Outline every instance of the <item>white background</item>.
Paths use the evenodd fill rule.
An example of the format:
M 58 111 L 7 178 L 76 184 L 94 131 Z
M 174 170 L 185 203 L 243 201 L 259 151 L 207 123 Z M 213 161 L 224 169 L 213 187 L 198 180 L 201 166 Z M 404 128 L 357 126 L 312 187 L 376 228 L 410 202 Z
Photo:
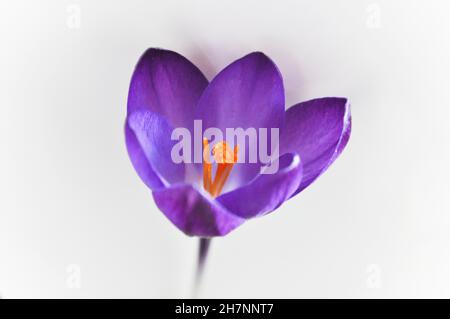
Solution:
M 224 238 L 214 239 L 201 297 L 450 297 L 450 128 L 450 64 L 450 1 L 330 1 L 147 1 L 28 1 L 1 1 L 0 8 L 0 291 L 2 298 L 27 297 L 190 297 L 198 241 L 182 234 L 157 210 L 149 191 L 134 172 L 125 150 L 123 130 L 129 81 L 137 59 L 149 47 L 162 47 L 180 52 L 197 64 L 210 79 L 227 64 L 251 51 L 262 50 L 276 62 L 284 75 L 287 105 L 322 96 L 348 96 L 352 102 L 353 129 L 350 141 L 342 156 L 318 181 L 271 215 L 251 221 Z

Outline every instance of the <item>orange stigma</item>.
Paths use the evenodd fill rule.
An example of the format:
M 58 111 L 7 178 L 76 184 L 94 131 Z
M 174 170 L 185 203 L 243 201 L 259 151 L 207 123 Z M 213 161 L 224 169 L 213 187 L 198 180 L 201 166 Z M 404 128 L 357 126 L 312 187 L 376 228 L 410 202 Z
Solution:
M 203 183 L 204 189 L 210 193 L 212 197 L 217 197 L 221 192 L 230 174 L 234 164 L 237 162 L 238 147 L 236 145 L 233 151 L 231 149 L 225 141 L 220 142 L 215 145 L 212 150 L 212 153 L 217 165 L 214 181 L 212 181 L 212 164 L 210 160 L 210 150 L 208 141 L 205 137 L 203 140 Z

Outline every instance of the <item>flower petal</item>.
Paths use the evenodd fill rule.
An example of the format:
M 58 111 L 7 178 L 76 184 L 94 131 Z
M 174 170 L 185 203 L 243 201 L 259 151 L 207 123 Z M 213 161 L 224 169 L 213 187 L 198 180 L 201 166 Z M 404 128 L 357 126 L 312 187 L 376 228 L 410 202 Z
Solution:
M 164 187 L 164 184 L 159 176 L 155 172 L 152 166 L 149 162 L 135 134 L 127 122 L 125 125 L 125 136 L 127 149 L 129 156 L 134 168 L 142 180 L 150 189 L 154 189 Z
M 286 112 L 286 122 L 280 140 L 280 154 L 291 152 L 295 152 L 299 154 L 302 160 L 303 166 L 303 178 L 299 188 L 294 195 L 301 191 L 308 186 L 329 167 L 340 154 L 349 140 L 351 129 L 351 123 L 350 106 L 346 98 L 320 98 L 297 104 L 290 108 Z
M 194 109 L 203 91 L 208 84 L 208 81 L 198 68 L 183 56 L 175 52 L 161 49 L 150 48 L 143 54 L 138 63 L 133 74 L 129 90 L 128 101 L 128 113 L 143 108 L 164 116 L 172 127 L 184 127 L 188 128 L 192 125 Z
M 276 209 L 285 201 L 290 198 L 293 193 L 298 189 L 302 178 L 302 166 L 300 158 L 297 154 L 290 153 L 282 155 L 278 160 L 279 170 L 274 174 L 262 174 L 258 176 L 252 182 L 247 185 L 230 192 L 223 194 L 216 200 L 233 213 L 243 218 L 249 218 L 264 215 Z
M 171 187 L 154 191 L 153 196 L 156 203 L 159 208 L 174 225 L 186 234 L 190 236 L 199 236 L 203 237 L 224 236 L 243 223 L 245 220 L 232 214 L 206 194 L 204 195 L 190 185 L 176 185 Z
M 175 141 L 171 140 L 172 129 L 165 119 L 156 113 L 145 110 L 138 110 L 128 115 L 126 127 L 126 139 L 128 152 L 136 171 L 143 181 L 152 189 L 183 181 L 185 172 L 183 163 L 178 164 L 174 163 L 171 157 L 171 151 Z
M 211 82 L 200 98 L 195 118 L 203 120 L 203 128 L 214 127 L 220 129 L 225 137 L 226 128 L 256 128 L 267 128 L 270 133 L 270 128 L 282 128 L 284 121 L 284 91 L 282 77 L 276 65 L 267 56 L 260 52 L 254 52 L 234 62 L 221 71 Z M 256 164 L 238 165 L 233 170 L 230 180 L 241 179 L 238 184 L 232 181 L 228 182 L 237 186 L 250 180 L 256 176 L 261 166 L 261 162 Z M 244 152 L 248 155 L 248 144 Z M 233 141 L 228 141 L 233 145 Z M 243 152 L 243 147 L 239 146 Z

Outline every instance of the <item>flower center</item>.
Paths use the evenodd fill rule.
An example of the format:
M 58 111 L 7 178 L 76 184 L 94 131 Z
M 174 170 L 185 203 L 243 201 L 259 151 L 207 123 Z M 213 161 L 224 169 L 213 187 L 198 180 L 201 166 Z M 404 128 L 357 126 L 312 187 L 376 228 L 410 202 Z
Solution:
M 213 147 L 212 152 L 214 158 L 217 164 L 216 172 L 214 180 L 212 180 L 212 164 L 210 160 L 210 150 L 208 141 L 205 137 L 203 140 L 203 183 L 204 189 L 210 193 L 212 197 L 217 197 L 221 192 L 230 174 L 234 164 L 237 162 L 238 146 L 235 146 L 234 150 L 232 150 L 225 141 L 219 142 Z

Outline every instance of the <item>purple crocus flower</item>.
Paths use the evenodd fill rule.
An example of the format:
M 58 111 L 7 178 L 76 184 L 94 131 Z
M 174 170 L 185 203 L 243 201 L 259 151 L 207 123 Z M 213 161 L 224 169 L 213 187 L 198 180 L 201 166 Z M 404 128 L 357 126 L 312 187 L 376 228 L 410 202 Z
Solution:
M 351 128 L 351 120 L 349 104 L 346 98 L 320 98 L 297 104 L 285 110 L 285 102 L 282 76 L 273 61 L 261 52 L 251 53 L 233 62 L 219 73 L 210 83 L 198 68 L 183 56 L 173 51 L 151 48 L 146 51 L 138 62 L 130 84 L 125 132 L 127 149 L 134 167 L 141 179 L 152 191 L 156 204 L 171 222 L 187 235 L 203 237 L 223 236 L 253 217 L 263 216 L 275 210 L 284 202 L 304 190 L 329 167 L 340 154 L 349 140 Z M 211 166 L 204 162 L 202 171 L 197 169 L 198 165 L 185 163 L 177 164 L 172 161 L 171 150 L 175 143 L 171 138 L 172 129 L 182 126 L 192 131 L 194 119 L 202 119 L 204 127 L 230 128 L 276 128 L 280 129 L 278 171 L 274 174 L 260 174 L 261 163 L 230 163 L 216 170 L 216 177 L 213 182 Z

